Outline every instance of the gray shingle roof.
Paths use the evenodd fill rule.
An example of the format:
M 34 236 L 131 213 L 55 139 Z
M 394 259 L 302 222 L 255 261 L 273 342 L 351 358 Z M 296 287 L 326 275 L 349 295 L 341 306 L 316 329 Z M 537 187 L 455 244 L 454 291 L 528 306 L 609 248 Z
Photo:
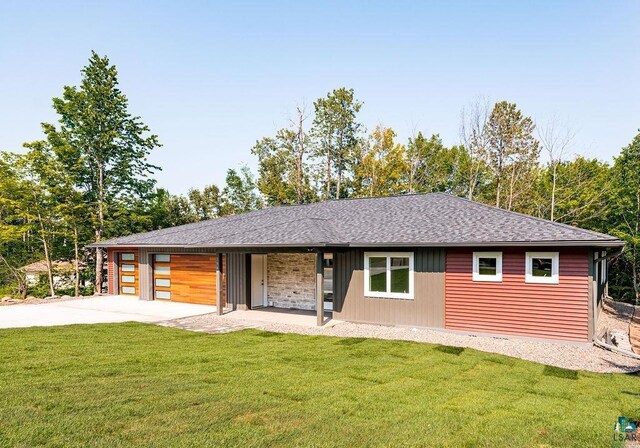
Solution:
M 468 246 L 529 245 L 622 246 L 622 241 L 608 235 L 504 210 L 443 193 L 410 195 L 329 201 L 306 205 L 273 207 L 240 215 L 232 216 L 108 240 L 95 245 L 104 246 L 204 246 L 208 247 L 313 246 Z

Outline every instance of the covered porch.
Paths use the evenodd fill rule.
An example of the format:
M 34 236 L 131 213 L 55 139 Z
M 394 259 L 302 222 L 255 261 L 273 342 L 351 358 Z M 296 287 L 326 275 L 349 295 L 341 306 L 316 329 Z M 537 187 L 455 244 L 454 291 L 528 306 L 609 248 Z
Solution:
M 325 325 L 331 315 L 333 295 L 332 253 L 326 250 L 306 249 L 265 249 L 248 252 L 231 252 L 226 254 L 227 262 L 227 310 L 220 309 L 217 313 L 230 312 L 239 317 L 267 322 L 275 322 L 279 320 L 295 321 L 303 325 L 312 324 L 318 326 Z

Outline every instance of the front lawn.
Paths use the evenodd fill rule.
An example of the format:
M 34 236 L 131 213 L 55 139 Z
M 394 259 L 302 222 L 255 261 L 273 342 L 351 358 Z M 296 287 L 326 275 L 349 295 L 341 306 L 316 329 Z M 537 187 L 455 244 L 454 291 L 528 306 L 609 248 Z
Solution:
M 638 376 L 573 372 L 479 351 L 407 342 L 285 335 L 251 330 L 221 335 L 210 335 L 151 325 L 128 323 L 0 331 L 0 446 L 199 446 L 449 446 L 454 447 L 611 446 L 613 424 L 619 415 L 640 418 L 640 380 Z

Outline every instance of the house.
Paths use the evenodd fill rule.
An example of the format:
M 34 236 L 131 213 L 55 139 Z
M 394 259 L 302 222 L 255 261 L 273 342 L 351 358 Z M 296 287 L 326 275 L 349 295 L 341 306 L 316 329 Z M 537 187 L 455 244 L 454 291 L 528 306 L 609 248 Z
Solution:
M 52 261 L 53 279 L 55 286 L 61 288 L 73 286 L 74 268 L 73 264 L 67 261 Z M 47 275 L 48 271 L 46 260 L 41 260 L 19 268 L 21 271 L 25 273 L 26 282 L 28 286 L 33 286 L 37 285 L 41 278 Z
M 165 300 L 209 304 L 221 303 L 235 309 L 270 307 L 316 310 L 321 325 L 325 311 L 331 311 L 335 319 L 364 323 L 433 328 L 468 333 L 524 337 L 585 343 L 592 342 L 607 283 L 607 257 L 623 246 L 623 242 L 611 236 L 508 211 L 442 193 L 434 193 L 372 198 L 337 200 L 305 205 L 273 207 L 243 214 L 108 240 L 95 245 L 108 249 L 109 293 L 134 295 L 143 300 Z

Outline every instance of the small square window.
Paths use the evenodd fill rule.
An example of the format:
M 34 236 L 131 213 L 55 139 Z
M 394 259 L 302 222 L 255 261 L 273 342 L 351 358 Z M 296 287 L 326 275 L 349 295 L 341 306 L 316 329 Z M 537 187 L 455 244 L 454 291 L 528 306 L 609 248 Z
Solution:
M 170 262 L 170 257 L 172 257 L 168 254 L 157 254 L 154 256 L 156 262 Z
M 121 260 L 124 261 L 134 261 L 135 259 L 135 254 L 133 253 L 121 253 Z
M 135 295 L 136 291 L 135 287 L 125 286 L 124 285 L 121 289 L 122 294 L 126 294 Z
M 124 264 L 121 266 L 121 270 L 124 272 L 135 272 L 135 265 L 129 264 Z
M 122 276 L 121 277 L 121 282 L 124 283 L 135 283 L 135 276 L 129 275 L 124 275 Z
M 474 281 L 489 281 L 502 282 L 502 252 L 473 252 L 473 274 L 472 276 Z
M 540 283 L 559 284 L 559 252 L 526 252 L 526 270 L 525 281 L 528 283 Z

